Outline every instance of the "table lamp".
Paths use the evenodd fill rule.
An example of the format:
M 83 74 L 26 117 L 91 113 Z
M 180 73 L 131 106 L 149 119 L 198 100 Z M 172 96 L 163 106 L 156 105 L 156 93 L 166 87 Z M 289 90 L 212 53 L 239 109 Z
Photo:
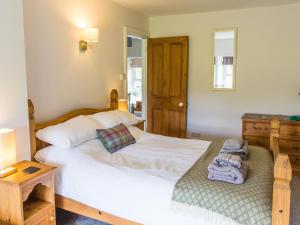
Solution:
M 16 135 L 14 130 L 10 129 L 0 129 L 0 178 L 2 178 L 14 173 L 17 171 L 16 168 L 10 166 L 16 163 Z
M 125 99 L 119 99 L 118 102 L 118 109 L 124 111 L 128 111 L 128 101 Z

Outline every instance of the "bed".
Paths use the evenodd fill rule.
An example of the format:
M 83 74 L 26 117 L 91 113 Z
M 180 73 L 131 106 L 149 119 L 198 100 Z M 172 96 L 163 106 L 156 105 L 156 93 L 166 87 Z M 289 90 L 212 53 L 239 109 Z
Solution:
M 90 115 L 100 112 L 118 109 L 118 92 L 114 89 L 111 94 L 111 107 L 106 109 L 83 109 L 75 110 L 48 122 L 35 124 L 33 103 L 29 101 L 30 136 L 31 140 L 31 155 L 33 160 L 53 164 L 58 167 L 56 178 L 56 207 L 112 224 L 121 225 L 147 224 L 151 225 L 170 224 L 174 225 L 179 224 L 194 225 L 207 224 L 232 225 L 236 223 L 228 218 L 217 214 L 205 211 L 193 213 L 190 209 L 186 214 L 185 208 L 171 203 L 172 196 L 174 187 L 179 179 L 206 151 L 210 145 L 210 142 L 198 140 L 188 140 L 172 138 L 149 134 L 143 131 L 143 121 L 128 128 L 138 142 L 117 154 L 108 155 L 98 140 L 91 140 L 73 149 L 63 151 L 36 138 L 35 133 L 41 129 L 64 122 L 79 115 Z M 274 177 L 272 209 L 272 225 L 289 225 L 291 167 L 288 156 L 280 153 L 278 143 L 280 124 L 275 118 L 272 122 L 270 145 L 275 159 L 274 168 Z

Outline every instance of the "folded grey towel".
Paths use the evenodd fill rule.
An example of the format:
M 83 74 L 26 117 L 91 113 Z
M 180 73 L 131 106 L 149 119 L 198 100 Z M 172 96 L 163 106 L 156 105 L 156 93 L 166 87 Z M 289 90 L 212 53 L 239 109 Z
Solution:
M 211 162 L 208 167 L 208 171 L 209 171 L 208 175 L 208 179 L 211 180 L 223 181 L 226 182 L 234 184 L 242 184 L 244 181 L 247 175 L 248 170 L 248 166 L 243 161 L 240 169 L 237 168 L 229 166 L 220 166 L 214 162 Z
M 240 138 L 231 138 L 229 139 L 228 139 L 224 142 L 223 147 L 223 149 L 228 150 L 236 150 L 241 149 L 244 144 L 244 140 Z
M 243 160 L 246 160 L 247 158 L 249 153 L 248 148 L 248 143 L 249 142 L 245 141 L 243 146 L 242 147 L 242 148 L 234 150 L 228 150 L 223 148 L 220 150 L 220 154 L 225 153 L 241 156 Z
M 216 157 L 214 158 L 214 162 L 221 166 L 232 166 L 236 168 L 241 168 L 241 165 L 243 160 L 240 155 L 236 155 L 225 153 L 221 153 Z

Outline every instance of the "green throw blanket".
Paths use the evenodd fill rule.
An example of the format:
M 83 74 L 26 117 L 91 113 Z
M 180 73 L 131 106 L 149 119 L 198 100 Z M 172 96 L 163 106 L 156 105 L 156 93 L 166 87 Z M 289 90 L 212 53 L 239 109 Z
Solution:
M 180 179 L 175 186 L 172 199 L 173 201 L 203 208 L 225 216 L 242 225 L 270 225 L 272 220 L 272 201 L 273 179 L 273 166 L 274 166 L 272 154 L 268 151 L 262 148 L 253 146 L 249 146 L 249 157 L 246 162 L 249 166 L 248 175 L 244 183 L 240 185 L 236 185 L 218 181 L 212 181 L 208 180 L 208 165 L 219 152 L 224 141 L 217 142 L 213 142 L 208 150 Z

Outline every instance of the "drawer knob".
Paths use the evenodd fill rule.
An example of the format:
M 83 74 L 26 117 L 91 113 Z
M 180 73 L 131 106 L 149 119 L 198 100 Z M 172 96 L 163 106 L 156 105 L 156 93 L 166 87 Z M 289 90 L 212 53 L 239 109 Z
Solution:
M 55 218 L 54 216 L 50 216 L 49 220 L 52 222 L 56 219 Z

